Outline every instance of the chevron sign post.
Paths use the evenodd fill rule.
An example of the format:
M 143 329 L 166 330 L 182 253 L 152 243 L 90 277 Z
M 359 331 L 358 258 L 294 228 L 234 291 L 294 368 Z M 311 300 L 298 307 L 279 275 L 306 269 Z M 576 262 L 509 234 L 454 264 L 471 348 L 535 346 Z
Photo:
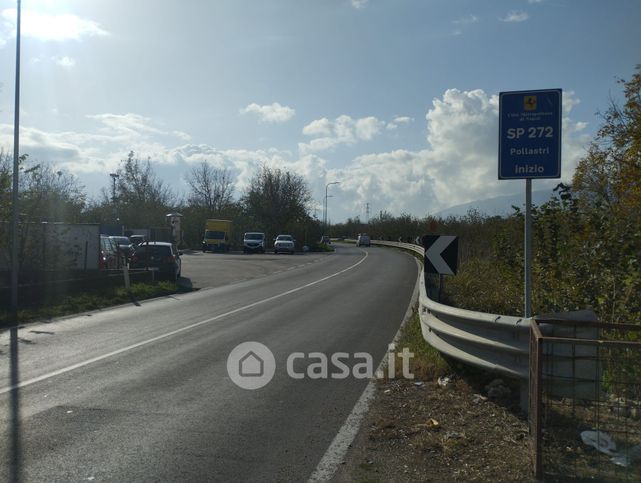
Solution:
M 454 236 L 438 235 L 424 235 L 422 240 L 425 251 L 424 265 L 426 273 L 445 275 L 452 275 L 456 274 L 458 257 L 458 237 Z

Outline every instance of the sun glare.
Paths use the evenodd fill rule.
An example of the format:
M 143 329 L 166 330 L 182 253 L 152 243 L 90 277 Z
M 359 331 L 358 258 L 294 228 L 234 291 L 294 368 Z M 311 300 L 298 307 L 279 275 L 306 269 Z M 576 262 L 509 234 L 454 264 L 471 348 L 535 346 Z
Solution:
M 83 37 L 100 36 L 108 35 L 106 31 L 102 29 L 98 23 L 92 20 L 82 18 L 72 14 L 66 13 L 44 13 L 43 11 L 31 9 L 23 9 L 21 26 L 22 34 L 26 37 L 36 38 L 45 41 L 79 40 Z M 12 25 L 15 30 L 16 12 L 16 8 L 3 10 L 2 16 L 5 22 Z M 40 2 L 48 4 L 53 2 Z

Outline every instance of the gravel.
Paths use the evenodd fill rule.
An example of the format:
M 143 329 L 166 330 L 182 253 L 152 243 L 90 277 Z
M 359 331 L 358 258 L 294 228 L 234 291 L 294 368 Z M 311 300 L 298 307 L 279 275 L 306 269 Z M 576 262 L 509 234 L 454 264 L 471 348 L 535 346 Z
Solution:
M 333 480 L 337 482 L 365 481 L 534 481 L 527 421 L 518 411 L 518 392 L 501 381 L 474 377 L 467 380 L 453 375 L 446 385 L 431 381 L 386 380 L 377 382 L 376 396 L 356 438 Z

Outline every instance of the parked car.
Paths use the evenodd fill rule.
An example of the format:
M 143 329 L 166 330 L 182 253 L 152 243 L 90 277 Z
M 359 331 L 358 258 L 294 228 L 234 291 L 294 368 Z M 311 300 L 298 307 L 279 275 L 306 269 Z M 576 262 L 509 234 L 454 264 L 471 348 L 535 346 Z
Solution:
M 117 249 L 125 258 L 129 258 L 133 252 L 133 246 L 129 238 L 125 236 L 110 236 L 112 243 L 114 243 Z
M 168 277 L 172 280 L 177 280 L 181 274 L 181 253 L 171 243 L 165 242 L 145 242 L 136 247 L 130 261 L 130 268 L 135 269 L 149 269 L 157 271 L 160 275 L 164 275 Z
M 244 234 L 243 241 L 243 253 L 253 253 L 257 252 L 261 253 L 265 253 L 265 234 L 261 232 L 248 232 Z
M 274 242 L 274 254 L 283 253 L 295 254 L 295 239 L 290 235 L 282 234 L 278 235 Z
M 128 237 L 133 247 L 135 247 L 140 244 L 146 241 L 145 236 L 143 235 L 132 235 Z
M 365 234 L 359 234 L 357 240 L 357 247 L 364 246 L 370 247 L 371 243 L 369 235 Z
M 99 269 L 116 269 L 121 268 L 124 264 L 124 258 L 118 250 L 117 246 L 108 235 L 100 235 L 100 243 L 99 264 L 98 262 Z

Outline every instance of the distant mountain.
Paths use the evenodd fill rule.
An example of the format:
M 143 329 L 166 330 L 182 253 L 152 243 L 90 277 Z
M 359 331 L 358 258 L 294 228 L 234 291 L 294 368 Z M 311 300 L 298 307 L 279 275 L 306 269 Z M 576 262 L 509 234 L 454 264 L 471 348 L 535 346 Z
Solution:
M 440 211 L 433 215 L 445 218 L 449 216 L 462 216 L 467 214 L 469 210 L 474 209 L 481 213 L 491 216 L 503 216 L 513 213 L 512 206 L 513 205 L 523 208 L 525 204 L 525 192 L 512 195 L 507 195 L 475 201 L 451 207 Z M 554 194 L 552 189 L 532 191 L 532 203 L 535 205 L 540 205 L 548 201 Z

